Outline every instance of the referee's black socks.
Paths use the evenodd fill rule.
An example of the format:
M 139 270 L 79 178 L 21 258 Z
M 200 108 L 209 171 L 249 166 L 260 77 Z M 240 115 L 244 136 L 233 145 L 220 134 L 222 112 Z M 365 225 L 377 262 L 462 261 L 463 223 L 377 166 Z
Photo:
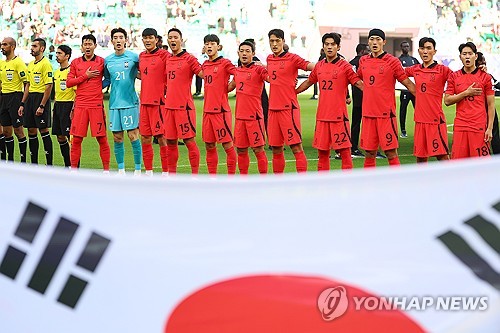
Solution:
M 18 143 L 20 152 L 20 160 L 22 163 L 26 163 L 27 142 L 27 141 L 26 137 L 25 137 L 18 139 Z M 8 138 L 6 138 L 6 140 L 7 152 L 9 157 L 9 161 L 13 161 L 13 157 L 14 143 L 13 137 L 9 138 L 12 140 L 11 145 L 11 151 L 12 153 L 9 152 L 9 147 L 7 143 Z M 11 158 L 12 155 L 12 160 Z
M 60 151 L 64 161 L 65 167 L 69 167 L 71 166 L 70 159 L 70 148 L 68 140 L 66 140 L 62 142 L 59 142 Z
M 29 141 L 30 159 L 32 164 L 38 164 L 38 157 L 39 143 L 37 134 L 33 135 L 29 134 L 28 137 L 29 137 Z
M 6 160 L 6 152 L 5 137 L 2 132 L 2 134 L 0 134 L 0 159 L 2 160 Z
M 52 140 L 51 136 L 49 132 L 44 132 L 46 133 L 41 133 L 42 140 L 43 142 L 46 159 L 46 164 L 48 165 L 52 165 L 53 163 L 53 149 Z

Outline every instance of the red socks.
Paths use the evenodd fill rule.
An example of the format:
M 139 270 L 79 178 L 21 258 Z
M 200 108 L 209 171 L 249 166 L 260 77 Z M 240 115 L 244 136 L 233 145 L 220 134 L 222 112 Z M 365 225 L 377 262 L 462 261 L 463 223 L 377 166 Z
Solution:
M 273 152 L 272 163 L 273 171 L 275 174 L 279 174 L 284 172 L 286 162 L 285 161 L 284 153 L 282 152 L 278 154 L 274 154 Z
M 191 167 L 192 171 L 192 174 L 198 174 L 199 170 L 200 158 L 200 154 L 199 149 L 195 141 L 185 143 L 188 150 L 188 154 Z
M 234 146 L 229 147 L 231 148 L 225 149 L 226 155 L 226 159 L 228 174 L 235 174 L 236 172 L 236 167 L 237 159 L 236 152 L 234 148 Z M 247 170 L 248 172 L 248 167 Z
M 103 169 L 109 171 L 110 163 L 110 147 L 107 140 L 107 137 L 103 136 L 101 137 L 96 137 L 97 140 L 99 144 L 100 152 L 100 156 L 102 161 Z
M 293 154 L 296 160 L 296 170 L 298 173 L 302 173 L 307 171 L 307 159 L 304 152 L 305 151 L 301 151 Z
M 175 144 L 166 146 L 168 151 L 168 167 L 169 173 L 176 173 L 177 166 L 179 153 L 177 143 Z
M 217 174 L 218 158 L 217 148 L 213 148 L 211 149 L 207 149 L 206 152 L 206 161 L 209 175 L 210 174 Z
M 260 151 L 262 152 L 256 153 L 256 155 L 259 173 L 262 174 L 267 174 L 268 170 L 268 161 L 267 156 L 265 151 Z
M 330 161 L 329 159 L 330 155 L 330 151 L 328 150 L 318 150 L 318 154 L 319 158 L 318 163 L 318 171 L 326 171 L 330 170 Z
M 237 162 L 240 174 L 248 174 L 249 167 L 250 161 L 248 151 L 246 151 L 242 153 L 238 153 L 237 158 L 238 156 L 238 162 Z
M 351 152 L 350 148 L 340 149 L 340 153 L 342 164 L 341 168 L 344 170 L 353 168 L 353 164 L 352 159 Z
M 83 137 L 74 136 L 72 141 L 71 150 L 71 168 L 74 169 L 78 168 L 78 164 L 80 160 L 81 154 L 81 147 L 83 139 Z
M 371 158 L 365 156 L 364 167 L 365 168 L 372 168 L 376 167 L 376 161 L 375 157 Z
M 390 166 L 392 167 L 399 166 L 400 164 L 399 158 L 397 155 L 395 158 L 391 159 L 388 160 Z
M 166 146 L 160 146 L 160 155 L 162 168 L 162 172 L 169 172 L 168 159 L 168 146 L 164 145 Z
M 151 143 L 149 144 L 144 144 L 143 142 L 142 147 L 143 159 L 146 172 L 147 171 L 152 171 L 153 169 L 153 161 L 154 153 L 153 148 Z

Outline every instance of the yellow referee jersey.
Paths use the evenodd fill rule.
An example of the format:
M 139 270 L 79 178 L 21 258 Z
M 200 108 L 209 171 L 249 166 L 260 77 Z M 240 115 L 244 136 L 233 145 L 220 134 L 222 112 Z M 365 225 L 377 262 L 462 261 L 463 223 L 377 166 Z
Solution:
M 28 81 L 27 74 L 27 67 L 25 63 L 21 59 L 21 58 L 16 56 L 10 61 L 5 60 L 0 63 L 0 78 L 2 90 L 2 93 L 23 92 L 24 82 Z
M 43 57 L 38 61 L 34 60 L 29 63 L 27 67 L 28 71 L 28 79 L 30 84 L 29 88 L 29 92 L 43 93 L 45 90 L 47 84 L 53 84 L 52 75 L 52 67 L 47 57 Z
M 65 68 L 61 68 L 57 69 L 54 73 L 54 77 L 55 97 L 55 101 L 63 102 L 68 101 L 74 101 L 75 97 L 75 92 L 76 86 L 67 89 L 66 82 L 69 71 L 69 66 Z

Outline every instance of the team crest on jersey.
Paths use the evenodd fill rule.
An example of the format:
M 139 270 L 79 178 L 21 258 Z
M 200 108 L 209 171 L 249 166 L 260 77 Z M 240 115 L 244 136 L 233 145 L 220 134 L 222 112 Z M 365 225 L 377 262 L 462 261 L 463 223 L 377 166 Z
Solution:
M 433 82 L 435 82 L 435 75 L 433 72 L 430 77 L 430 81 Z
M 213 73 L 217 73 L 218 71 L 218 66 L 215 66 L 213 72 Z
M 334 70 L 332 74 L 332 78 L 335 79 L 339 78 L 338 77 L 338 70 Z
M 284 61 L 280 61 L 280 67 L 278 68 L 283 69 L 285 68 L 285 62 Z
M 379 69 L 379 74 L 383 74 L 384 72 L 384 66 L 380 66 Z
M 251 73 L 247 73 L 247 80 L 251 80 Z
M 180 69 L 182 68 L 182 64 L 184 64 L 182 62 L 178 62 L 177 68 Z
M 130 62 L 126 61 L 124 63 L 124 68 L 129 68 L 129 63 Z

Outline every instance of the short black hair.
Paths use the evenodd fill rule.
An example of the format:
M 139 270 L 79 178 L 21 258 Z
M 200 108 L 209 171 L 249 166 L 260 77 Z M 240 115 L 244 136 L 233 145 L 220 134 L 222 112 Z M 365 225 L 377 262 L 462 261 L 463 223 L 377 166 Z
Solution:
M 355 51 L 357 52 L 355 53 L 359 53 L 367 48 L 368 44 L 363 43 L 359 43 L 356 47 Z
M 477 58 L 474 65 L 479 66 L 480 63 L 485 65 L 486 61 L 485 57 L 483 53 L 478 51 L 476 54 L 477 54 Z
M 245 42 L 249 42 L 255 45 L 256 43 L 254 38 L 248 38 L 243 41 Z
M 254 51 L 255 53 L 255 45 L 252 43 L 246 40 L 242 42 L 239 44 L 238 51 L 241 46 L 250 46 L 253 53 Z
M 404 43 L 405 44 L 406 43 L 410 45 L 409 41 L 404 40 L 404 42 L 403 40 L 400 44 L 400 47 L 402 47 Z
M 71 47 L 70 47 L 66 45 L 61 45 L 57 47 L 59 48 L 58 49 L 62 51 L 64 54 L 69 55 L 69 59 L 70 57 L 71 59 L 72 51 Z
M 154 36 L 155 38 L 158 37 L 158 34 L 156 29 L 152 28 L 145 28 L 142 33 L 142 37 L 149 36 Z
M 468 47 L 472 49 L 473 53 L 477 54 L 477 49 L 474 43 L 472 42 L 468 42 L 460 44 L 458 49 L 460 53 L 462 52 L 465 47 Z
M 322 42 L 323 46 L 326 40 L 326 39 L 330 38 L 334 39 L 335 44 L 340 45 L 341 39 L 341 35 L 335 32 L 329 32 L 331 33 L 327 33 L 322 36 Z
M 115 28 L 111 30 L 111 38 L 113 38 L 114 34 L 119 33 L 123 33 L 123 34 L 126 40 L 127 38 L 127 34 L 126 30 L 120 27 L 119 28 Z
M 95 44 L 97 44 L 95 36 L 91 34 L 87 34 L 82 36 L 82 45 L 85 40 L 90 40 Z
M 419 40 L 419 47 L 423 47 L 425 43 L 430 42 L 433 46 L 435 50 L 436 45 L 436 41 L 433 38 L 429 37 L 424 37 Z
M 36 38 L 32 41 L 34 42 L 38 42 L 40 45 L 41 46 L 45 49 L 46 47 L 46 41 L 42 38 Z
M 273 29 L 269 31 L 268 35 L 269 39 L 272 35 L 274 35 L 279 38 L 284 40 L 284 31 L 280 29 Z
M 209 34 L 204 37 L 204 44 L 210 42 L 214 42 L 218 44 L 218 45 L 220 44 L 220 40 L 218 36 L 214 34 Z
M 168 34 L 170 34 L 170 32 L 175 32 L 179 33 L 179 34 L 182 39 L 182 34 L 181 30 L 180 30 L 177 28 L 172 28 L 168 30 Z

